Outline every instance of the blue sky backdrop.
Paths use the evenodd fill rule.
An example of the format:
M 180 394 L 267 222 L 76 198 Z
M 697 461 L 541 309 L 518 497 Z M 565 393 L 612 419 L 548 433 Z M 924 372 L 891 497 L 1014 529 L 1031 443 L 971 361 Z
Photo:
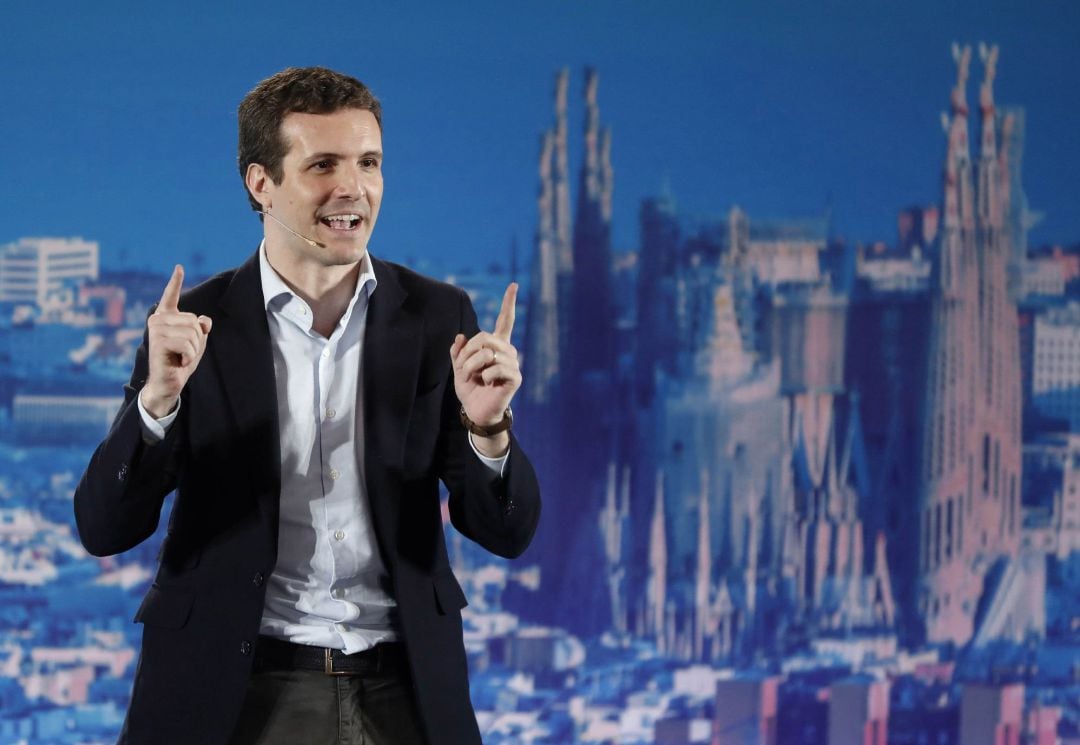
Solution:
M 569 66 L 572 173 L 580 155 L 582 71 L 587 63 L 599 69 L 602 120 L 613 129 L 615 248 L 636 247 L 638 203 L 668 182 L 683 215 L 721 215 L 737 203 L 754 218 L 819 216 L 831 202 L 838 232 L 854 240 L 893 240 L 897 208 L 939 200 L 944 140 L 939 120 L 955 76 L 948 45 L 954 40 L 1001 44 L 996 99 L 1028 109 L 1024 180 L 1032 207 L 1047 214 L 1031 241 L 1073 243 L 1080 240 L 1080 95 L 1080 4 L 1066 2 L 846 3 L 596 2 L 355 3 L 9 3 L 0 24 L 0 244 L 26 235 L 81 235 L 101 242 L 105 262 L 164 270 L 199 250 L 209 271 L 236 264 L 254 248 L 261 230 L 247 207 L 235 163 L 235 108 L 256 81 L 288 65 L 324 64 L 355 75 L 370 85 L 385 104 L 386 195 L 372 247 L 383 257 L 401 260 L 452 257 L 450 268 L 505 258 L 515 235 L 524 260 L 532 253 L 539 133 L 551 122 L 553 74 Z M 974 110 L 981 67 L 973 61 L 969 98 Z

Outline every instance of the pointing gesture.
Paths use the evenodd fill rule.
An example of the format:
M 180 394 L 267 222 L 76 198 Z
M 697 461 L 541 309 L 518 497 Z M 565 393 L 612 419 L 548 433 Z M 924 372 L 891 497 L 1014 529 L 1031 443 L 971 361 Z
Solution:
M 490 426 L 500 422 L 522 380 L 517 351 L 510 341 L 514 324 L 518 285 L 512 282 L 505 291 L 494 331 L 490 333 L 482 331 L 466 341 L 465 335 L 458 334 L 449 350 L 453 366 L 455 390 L 468 418 L 477 425 Z M 476 440 L 492 439 L 492 450 L 504 452 L 510 440 L 504 432 L 489 438 L 476 438 Z M 477 447 L 485 451 L 489 449 L 477 441 Z
M 155 311 L 147 320 L 149 347 L 148 353 L 149 369 L 148 378 L 140 395 L 143 406 L 154 418 L 163 418 L 176 407 L 181 391 L 201 360 L 212 325 L 211 318 L 180 311 L 178 307 L 184 276 L 183 266 L 177 264 Z
M 177 312 L 179 299 L 184 277 L 184 271 L 182 265 L 176 264 L 169 281 L 163 291 L 156 312 Z
M 516 300 L 518 289 L 517 283 L 511 283 L 505 291 L 499 315 L 496 320 L 494 335 L 502 339 L 508 343 L 510 342 L 516 315 Z

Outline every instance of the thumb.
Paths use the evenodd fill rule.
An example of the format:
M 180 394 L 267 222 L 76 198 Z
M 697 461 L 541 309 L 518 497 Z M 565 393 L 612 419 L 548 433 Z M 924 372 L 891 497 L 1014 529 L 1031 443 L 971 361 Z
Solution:
M 456 368 L 458 355 L 459 355 L 466 342 L 466 337 L 462 334 L 457 334 L 450 348 L 450 355 L 452 363 Z
M 198 317 L 198 321 L 202 330 L 204 334 L 209 334 L 212 328 L 213 323 L 211 318 L 208 316 L 202 315 Z

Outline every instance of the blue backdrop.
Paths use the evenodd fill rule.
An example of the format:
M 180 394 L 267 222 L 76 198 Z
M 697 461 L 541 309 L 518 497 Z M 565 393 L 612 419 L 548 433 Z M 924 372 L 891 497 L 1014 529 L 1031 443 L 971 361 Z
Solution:
M 526 366 L 516 427 L 538 464 L 547 502 L 536 544 L 517 562 L 496 561 L 447 529 L 454 564 L 471 602 L 465 614 L 475 702 L 486 742 L 984 743 L 992 736 L 1080 737 L 1080 437 L 1080 140 L 1076 139 L 1079 8 L 1065 3 L 906 4 L 903 13 L 861 6 L 601 3 L 578 5 L 334 5 L 314 10 L 278 3 L 228 10 L 211 3 L 148 10 L 143 4 L 12 6 L 0 30 L 0 418 L 0 742 L 111 743 L 122 724 L 141 629 L 130 621 L 150 580 L 160 537 L 123 556 L 93 560 L 77 544 L 70 493 L 120 398 L 146 313 L 176 261 L 201 277 L 243 261 L 261 237 L 235 168 L 235 105 L 258 80 L 288 65 L 324 64 L 361 77 L 383 101 L 386 192 L 372 251 L 468 289 L 489 328 L 508 279 L 523 283 L 515 340 Z

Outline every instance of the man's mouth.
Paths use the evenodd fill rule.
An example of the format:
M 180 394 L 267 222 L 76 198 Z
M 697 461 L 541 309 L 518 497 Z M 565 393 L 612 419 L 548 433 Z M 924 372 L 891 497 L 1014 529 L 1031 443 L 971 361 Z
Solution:
M 337 231 L 350 231 L 356 229 L 360 224 L 362 217 L 355 213 L 342 213 L 340 214 L 328 215 L 319 218 L 320 222 L 330 228 Z

